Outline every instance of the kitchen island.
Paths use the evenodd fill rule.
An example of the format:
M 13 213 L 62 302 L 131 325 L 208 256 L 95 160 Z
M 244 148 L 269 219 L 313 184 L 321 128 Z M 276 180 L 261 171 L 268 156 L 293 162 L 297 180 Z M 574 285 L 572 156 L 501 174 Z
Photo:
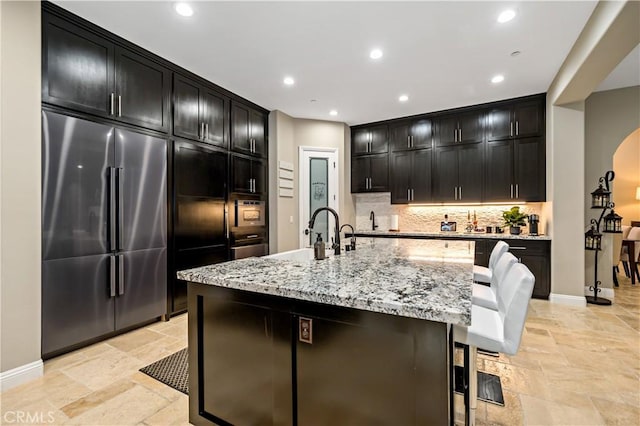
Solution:
M 464 241 L 359 239 L 357 249 L 318 262 L 310 258 L 308 250 L 262 258 L 252 258 L 178 272 L 178 278 L 189 282 L 190 422 L 196 424 L 320 424 L 401 424 L 405 425 L 448 424 L 452 416 L 450 324 L 470 324 L 472 269 L 475 243 Z

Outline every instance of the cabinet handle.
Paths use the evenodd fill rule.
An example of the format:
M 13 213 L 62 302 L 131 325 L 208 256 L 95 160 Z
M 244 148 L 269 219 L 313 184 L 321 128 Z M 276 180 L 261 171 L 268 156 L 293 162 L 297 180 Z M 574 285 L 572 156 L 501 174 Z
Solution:
M 122 96 L 120 95 L 118 95 L 118 117 L 121 117 L 122 115 L 122 104 L 121 99 L 122 101 Z
M 462 200 L 463 198 L 462 192 L 462 188 L 460 185 L 459 190 L 459 200 Z
M 229 239 L 230 235 L 229 234 L 229 217 L 227 205 L 225 203 L 224 212 L 224 222 L 226 238 Z
M 199 139 L 204 139 L 204 122 L 201 122 L 200 128 L 200 132 Z
M 519 184 L 516 184 L 515 187 L 516 194 L 516 198 L 519 198 Z
M 460 129 L 462 128 L 458 129 L 459 135 L 459 142 L 462 142 L 462 129 Z
M 118 255 L 118 295 L 123 295 L 125 291 L 124 274 L 124 256 L 122 255 Z
M 114 115 L 115 114 L 114 110 L 115 100 L 115 95 L 116 94 L 112 93 L 110 95 L 110 115 Z
M 414 136 L 410 136 L 411 138 L 411 148 L 415 147 L 414 146 Z
M 457 187 L 458 186 L 454 187 L 454 200 L 457 200 L 458 199 L 457 194 Z
M 407 137 L 407 147 L 410 148 L 411 146 L 410 138 L 412 137 L 408 136 Z
M 411 189 L 411 200 L 413 201 L 415 200 L 414 195 L 414 189 Z
M 509 250 L 527 250 L 527 247 L 517 246 L 511 246 L 510 245 Z
M 208 133 L 208 123 L 205 123 L 205 129 L 203 139 L 207 139 Z
M 510 136 L 513 137 L 513 123 L 511 120 L 510 125 Z
M 514 195 L 513 188 L 513 184 L 510 184 L 510 198 L 512 199 L 514 198 L 513 193 Z
M 408 189 L 407 190 L 407 198 L 409 202 L 411 199 L 411 193 L 410 191 L 412 190 Z
M 115 297 L 116 295 L 116 260 L 114 255 L 110 256 L 109 255 L 110 271 L 110 297 Z
M 517 119 L 515 123 L 516 125 L 516 136 L 519 135 L 519 122 Z

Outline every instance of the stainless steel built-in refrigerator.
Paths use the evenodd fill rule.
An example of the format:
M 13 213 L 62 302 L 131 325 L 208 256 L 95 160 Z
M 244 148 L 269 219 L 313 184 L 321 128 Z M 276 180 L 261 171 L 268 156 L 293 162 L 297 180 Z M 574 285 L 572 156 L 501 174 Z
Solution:
M 166 210 L 167 206 L 166 185 L 166 140 L 114 127 L 43 110 L 42 171 L 43 246 L 42 291 L 42 354 L 47 356 L 95 338 L 163 315 L 166 310 Z

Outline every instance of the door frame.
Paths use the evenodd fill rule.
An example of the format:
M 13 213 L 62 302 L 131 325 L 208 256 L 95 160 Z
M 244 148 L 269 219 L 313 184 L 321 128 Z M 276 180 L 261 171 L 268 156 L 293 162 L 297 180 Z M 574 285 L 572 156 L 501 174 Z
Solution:
M 312 158 L 327 158 L 329 163 L 328 178 L 328 206 L 332 208 L 339 214 L 339 148 L 299 146 L 299 171 L 298 178 L 299 188 L 298 192 L 299 200 L 299 248 L 309 247 L 305 244 L 309 241 L 309 236 L 305 234 L 310 217 L 312 212 L 307 212 L 308 208 L 309 192 L 309 160 Z M 332 215 L 328 215 L 329 219 L 329 231 L 334 227 L 334 219 Z M 334 167 L 329 166 L 333 161 Z

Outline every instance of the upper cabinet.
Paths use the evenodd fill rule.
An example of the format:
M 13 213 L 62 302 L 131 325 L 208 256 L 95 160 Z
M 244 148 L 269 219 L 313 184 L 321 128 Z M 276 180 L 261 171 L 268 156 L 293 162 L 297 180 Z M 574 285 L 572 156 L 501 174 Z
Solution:
M 147 128 L 167 132 L 169 119 L 170 71 L 161 65 L 128 49 L 119 46 L 89 31 L 83 29 L 67 21 L 45 13 L 44 17 L 42 98 L 43 102 L 49 103 Z
M 376 154 L 374 155 L 360 156 L 352 158 L 351 180 L 352 193 L 367 192 L 385 192 L 389 191 L 389 167 L 387 154 Z
M 440 116 L 435 119 L 434 134 L 435 146 L 442 146 L 453 145 L 463 143 L 478 143 L 483 141 L 484 137 L 484 123 L 485 115 L 483 110 L 473 110 L 459 113 L 450 113 Z
M 430 148 L 432 145 L 432 120 L 425 118 L 409 120 L 392 123 L 389 127 L 390 141 L 393 151 L 397 151 L 413 149 Z
M 377 125 L 366 127 L 357 128 L 352 131 L 352 153 L 355 155 L 370 154 L 377 154 L 389 152 L 388 151 L 389 128 L 385 123 L 384 125 Z
M 526 137 L 541 136 L 545 129 L 544 120 L 544 99 L 537 98 L 537 99 L 511 102 L 500 105 L 490 109 L 487 115 L 487 140 L 492 141 Z
M 228 134 L 229 100 L 212 89 L 195 82 L 178 74 L 174 74 L 174 135 L 181 137 L 200 141 L 223 147 L 227 147 Z
M 236 102 L 232 102 L 231 117 L 232 139 L 231 137 L 232 146 L 232 150 L 243 153 L 262 157 L 266 156 L 267 152 L 265 128 L 266 118 L 264 114 L 242 104 Z

